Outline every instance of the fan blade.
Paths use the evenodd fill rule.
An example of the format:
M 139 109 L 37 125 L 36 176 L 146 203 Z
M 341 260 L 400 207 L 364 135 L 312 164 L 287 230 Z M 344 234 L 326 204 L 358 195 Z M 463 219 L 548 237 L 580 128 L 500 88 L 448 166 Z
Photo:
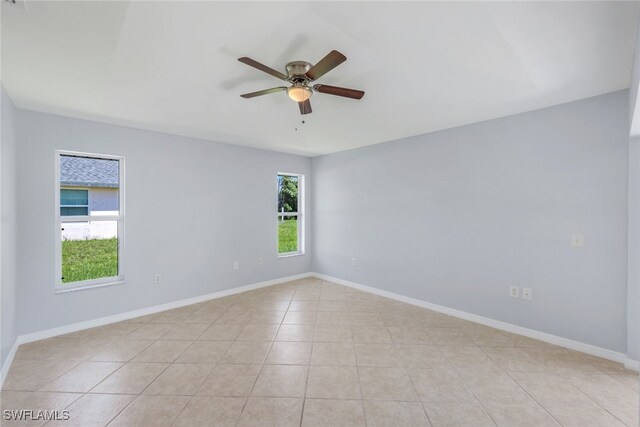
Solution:
M 319 84 L 314 86 L 313 89 L 318 92 L 328 94 L 344 97 L 355 99 L 360 99 L 364 96 L 365 92 L 363 91 L 345 88 Z
M 303 115 L 311 113 L 312 111 L 311 105 L 309 99 L 306 100 L 297 104 L 299 104 L 300 112 Z
M 288 76 L 282 73 L 264 65 L 250 58 L 246 57 L 238 58 L 238 61 L 264 72 L 282 80 L 288 81 Z
M 312 80 L 316 80 L 342 63 L 347 59 L 344 55 L 339 52 L 335 50 L 333 50 L 328 54 L 310 69 L 307 71 L 306 76 Z
M 255 97 L 269 94 L 287 90 L 287 87 L 274 87 L 276 88 L 267 89 L 250 93 L 248 93 L 240 95 L 241 97 L 246 98 L 251 98 Z

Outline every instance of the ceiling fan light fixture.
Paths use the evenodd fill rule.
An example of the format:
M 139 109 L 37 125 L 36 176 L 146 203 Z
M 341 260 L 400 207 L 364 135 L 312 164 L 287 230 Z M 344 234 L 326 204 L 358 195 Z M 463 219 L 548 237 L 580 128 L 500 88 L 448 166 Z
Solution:
M 238 58 L 238 61 L 291 84 L 291 87 L 281 86 L 239 95 L 244 98 L 251 98 L 286 91 L 289 98 L 298 104 L 301 115 L 311 114 L 312 110 L 309 99 L 315 92 L 359 100 L 365 95 L 364 91 L 321 84 L 311 85 L 315 81 L 345 61 L 346 57 L 337 50 L 333 50 L 314 65 L 305 61 L 293 61 L 286 64 L 287 75 L 280 72 L 247 57 Z
M 300 85 L 295 85 L 288 88 L 287 91 L 288 96 L 293 100 L 297 102 L 303 102 L 309 99 L 312 94 L 312 90 L 308 87 Z

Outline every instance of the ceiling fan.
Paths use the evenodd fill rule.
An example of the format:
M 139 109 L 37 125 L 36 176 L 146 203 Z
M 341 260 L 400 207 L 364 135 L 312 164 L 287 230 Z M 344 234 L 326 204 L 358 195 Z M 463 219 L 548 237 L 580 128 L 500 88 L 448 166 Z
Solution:
M 289 62 L 286 66 L 286 75 L 247 57 L 238 58 L 238 61 L 292 84 L 288 87 L 284 86 L 239 95 L 244 98 L 250 98 L 278 92 L 286 91 L 289 97 L 298 103 L 302 115 L 311 113 L 312 111 L 309 99 L 314 92 L 322 93 L 355 99 L 361 99 L 364 95 L 364 91 L 320 84 L 310 84 L 348 59 L 337 50 L 333 50 L 315 65 L 302 61 Z

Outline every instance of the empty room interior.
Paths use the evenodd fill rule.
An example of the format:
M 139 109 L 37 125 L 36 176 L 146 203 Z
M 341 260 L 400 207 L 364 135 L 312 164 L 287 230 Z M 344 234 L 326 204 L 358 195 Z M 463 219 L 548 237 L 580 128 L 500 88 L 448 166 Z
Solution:
M 73 1 L 3 0 L 1 5 L 0 124 L 0 391 L 2 425 L 93 426 L 493 426 L 639 427 L 640 289 L 640 1 L 415 2 Z

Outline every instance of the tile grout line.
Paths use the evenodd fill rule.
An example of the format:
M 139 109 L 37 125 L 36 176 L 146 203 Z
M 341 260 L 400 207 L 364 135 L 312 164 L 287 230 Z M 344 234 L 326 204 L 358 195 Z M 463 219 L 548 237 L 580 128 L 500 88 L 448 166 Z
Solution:
M 299 426 L 301 427 L 303 421 L 305 408 L 306 406 L 306 401 L 307 397 L 306 397 L 309 380 L 310 373 L 311 367 L 311 360 L 313 353 L 314 341 L 312 341 L 311 347 L 311 353 L 309 356 L 309 361 L 307 367 L 307 374 L 306 378 L 304 394 L 302 403 L 302 407 L 300 415 L 300 419 Z M 315 339 L 315 332 L 317 327 L 317 323 L 318 311 L 315 311 L 314 326 L 314 335 L 313 339 Z
M 172 362 L 167 363 L 167 366 L 152 380 L 139 392 L 135 398 L 112 418 L 107 425 L 114 421 L 117 417 L 133 404 L 139 397 L 143 395 L 144 391 L 152 384 L 165 372 L 169 369 L 169 368 L 177 359 L 187 348 L 191 346 L 191 344 L 186 348 L 184 349 L 177 355 L 176 356 Z M 171 425 L 175 424 L 176 421 L 179 417 L 184 411 L 184 410 L 191 401 L 195 395 L 194 395 L 189 398 L 189 399 L 178 414 L 176 416 Z M 162 336 L 163 336 L 170 331 L 168 331 L 160 337 L 155 340 L 154 339 L 154 343 L 161 340 Z M 137 355 L 132 357 L 128 363 L 135 363 L 130 361 L 138 356 Z M 153 320 L 153 316 L 148 323 L 146 324 L 152 323 Z M 162 363 L 160 362 L 150 362 L 153 363 Z M 214 324 L 216 322 L 213 322 L 210 326 Z M 143 352 L 145 350 L 142 350 L 139 354 Z M 192 342 L 196 342 L 197 339 Z M 201 333 L 198 337 L 202 335 Z M 149 345 L 147 348 L 150 347 Z M 209 376 L 208 374 L 207 377 Z
M 68 409 L 74 404 L 84 397 L 91 394 L 90 392 L 109 377 L 114 374 L 125 366 L 128 361 L 124 362 L 122 366 L 102 380 L 97 384 L 86 392 L 82 394 L 79 398 L 75 400 L 63 409 Z M 130 402 L 126 405 L 112 417 L 108 420 L 105 426 L 109 424 L 122 412 L 128 407 L 136 400 L 138 395 L 128 395 L 130 396 L 134 396 Z M 137 328 L 122 336 L 124 338 L 128 337 L 132 332 L 140 328 Z M 104 349 L 101 349 L 90 357 L 94 357 Z M 129 361 L 135 357 L 134 355 Z M 48 424 L 49 422 L 45 423 Z
M 571 386 L 575 388 L 595 405 L 602 410 L 621 422 L 626 425 L 627 424 L 613 413 L 603 406 L 591 396 L 586 393 L 581 391 L 571 380 L 571 378 L 565 376 L 557 373 L 551 370 L 547 372 L 543 372 L 559 377 L 563 378 L 568 381 Z M 507 375 L 523 389 L 536 403 L 555 420 L 560 424 L 561 424 L 560 420 L 556 418 L 553 414 L 522 386 L 517 380 L 512 378 L 511 372 L 505 371 Z M 600 374 L 591 374 L 594 375 L 605 375 L 611 377 L 606 372 L 602 371 L 596 366 L 592 364 L 587 361 L 582 361 L 602 373 Z M 491 355 L 487 354 L 492 360 Z M 567 354 L 571 354 L 568 351 L 567 349 Z M 480 349 L 484 351 L 485 351 L 481 348 Z
M 424 405 L 416 387 L 414 382 L 410 375 L 407 367 L 398 350 L 398 344 L 389 330 L 387 325 L 382 314 L 383 313 L 378 313 L 382 318 L 385 326 L 384 327 L 391 339 L 393 344 L 394 349 L 397 353 L 399 359 L 406 372 L 409 379 L 418 399 L 422 412 L 425 416 L 430 426 L 434 425 L 429 416 Z
M 356 365 L 356 372 L 358 380 L 359 391 L 361 400 L 360 401 L 361 404 L 363 417 L 366 425 L 368 425 L 366 413 L 364 407 L 364 397 L 362 391 L 362 382 L 361 382 L 359 366 L 357 358 L 357 354 L 355 348 L 355 341 L 353 335 L 353 327 L 351 319 L 351 312 L 349 309 L 349 305 L 347 300 L 347 314 L 349 318 L 349 327 L 351 331 L 352 343 L 352 348 L 353 348 Z
M 537 403 L 539 407 L 561 426 L 562 426 L 562 423 L 552 414 L 527 390 L 515 379 L 511 376 L 510 372 L 509 372 L 505 370 L 505 374 L 516 384 L 535 402 Z M 488 357 L 492 359 L 493 360 L 489 354 Z
M 244 404 L 240 412 L 240 414 L 236 423 L 236 427 L 238 425 L 243 414 L 249 399 L 251 398 L 251 393 L 252 393 L 265 365 L 266 360 L 272 348 L 278 333 L 279 332 L 287 312 L 288 311 L 288 307 L 283 317 L 278 325 L 278 327 L 273 337 L 262 361 L 260 368 L 252 385 L 249 391 Z M 236 339 L 234 342 L 237 342 L 237 336 Z M 240 332 L 239 336 L 243 332 Z M 270 293 L 274 291 L 268 292 Z
M 128 408 L 134 404 L 143 394 L 146 389 L 152 384 L 165 372 L 166 372 L 173 363 L 174 362 L 168 362 L 166 367 L 145 386 L 131 401 L 131 402 L 119 411 L 107 424 L 108 425 L 113 422 L 116 418 Z M 94 388 L 121 369 L 121 367 L 98 384 Z M 180 415 L 186 406 L 191 400 L 188 401 L 174 420 Z M 128 363 L 137 363 L 135 362 L 131 362 L 137 355 L 132 357 Z M 161 362 L 136 362 L 139 363 L 163 363 Z M 160 337 L 153 341 L 155 342 L 161 341 Z M 181 354 L 184 350 L 178 354 L 174 360 Z M 147 347 L 148 349 L 153 343 Z M 142 350 L 139 354 L 145 350 Z
M 522 389 L 552 418 L 560 425 L 562 425 L 561 421 L 554 416 L 543 404 L 539 401 L 523 386 L 512 376 L 513 372 L 510 372 L 505 370 L 505 372 L 511 379 L 513 381 Z M 582 393 L 579 389 L 577 390 L 586 396 L 589 400 L 599 407 L 605 410 L 601 405 L 585 393 Z M 542 372 L 545 374 L 551 374 L 555 376 L 559 376 L 554 371 L 550 371 L 548 372 Z M 486 353 L 489 358 L 493 359 L 490 354 Z M 570 382 L 570 379 L 569 381 L 572 387 L 576 387 Z M 482 348 L 480 350 L 484 352 Z
M 482 409 L 484 413 L 492 423 L 496 426 L 497 425 L 494 419 L 487 410 L 478 397 L 464 380 L 462 376 L 442 351 L 439 346 L 437 346 L 438 350 L 442 353 L 446 361 L 456 374 L 456 375 L 465 387 L 468 392 L 472 395 L 476 402 Z

